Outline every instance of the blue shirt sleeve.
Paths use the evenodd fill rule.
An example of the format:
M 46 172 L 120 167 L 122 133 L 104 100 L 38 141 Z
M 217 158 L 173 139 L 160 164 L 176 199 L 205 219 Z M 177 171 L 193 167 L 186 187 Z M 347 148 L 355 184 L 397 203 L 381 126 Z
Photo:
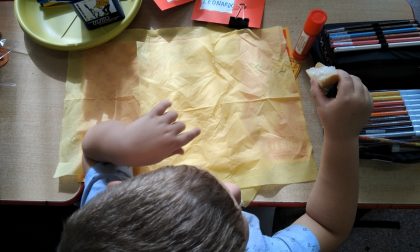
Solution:
M 89 201 L 102 192 L 106 190 L 107 184 L 111 181 L 122 181 L 127 179 L 133 177 L 132 167 L 122 166 L 118 166 L 108 163 L 97 163 L 89 168 L 85 176 L 85 182 L 84 190 L 82 196 L 81 203 L 81 207 L 85 206 Z
M 249 236 L 246 248 L 246 251 L 253 252 L 267 252 L 271 251 L 284 252 L 316 251 L 320 251 L 319 243 L 316 237 L 310 229 L 301 225 L 294 224 L 276 233 L 271 237 L 262 234 L 258 218 L 254 215 L 246 212 L 242 212 L 244 217 L 248 222 L 249 232 Z

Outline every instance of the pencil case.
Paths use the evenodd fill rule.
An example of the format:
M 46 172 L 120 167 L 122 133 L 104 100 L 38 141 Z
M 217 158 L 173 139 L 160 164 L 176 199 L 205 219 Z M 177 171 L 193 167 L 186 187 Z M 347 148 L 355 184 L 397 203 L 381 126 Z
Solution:
M 310 52 L 314 62 L 320 62 L 326 65 L 332 65 L 339 69 L 342 69 L 353 75 L 359 76 L 369 90 L 392 89 L 406 89 L 419 87 L 420 71 L 420 30 L 417 34 L 416 30 L 420 28 L 415 28 L 413 32 L 419 41 L 412 42 L 410 46 L 400 47 L 392 47 L 393 44 L 384 42 L 385 35 L 379 26 L 387 22 L 390 23 L 406 22 L 409 20 L 385 20 L 387 21 L 365 22 L 339 23 L 325 24 L 320 34 L 316 39 L 312 47 Z M 371 31 L 379 42 L 371 48 L 360 50 L 350 50 L 337 53 L 334 49 L 330 31 L 339 28 L 353 28 L 358 26 L 362 27 L 371 26 Z M 418 25 L 418 21 L 410 20 L 413 25 Z M 418 40 L 415 36 L 412 40 Z M 362 29 L 358 31 L 366 32 Z

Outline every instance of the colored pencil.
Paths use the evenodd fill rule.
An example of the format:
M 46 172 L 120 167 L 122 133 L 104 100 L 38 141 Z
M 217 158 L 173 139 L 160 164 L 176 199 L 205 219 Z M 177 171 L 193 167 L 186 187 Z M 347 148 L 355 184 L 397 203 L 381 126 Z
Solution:
M 364 28 L 368 27 L 372 27 L 376 25 L 382 27 L 397 25 L 406 24 L 414 24 L 417 22 L 414 20 L 398 20 L 394 21 L 384 21 L 373 23 L 363 24 L 347 26 L 339 27 L 337 28 L 327 29 L 326 32 L 329 33 L 339 32 L 348 30 Z
M 406 33 L 392 34 L 385 35 L 383 36 L 387 39 L 396 38 L 411 37 L 415 37 L 420 36 L 420 32 L 410 32 Z
M 378 44 L 380 43 L 379 40 L 375 39 L 376 40 L 367 40 L 361 41 L 343 42 L 333 42 L 331 43 L 331 47 L 335 48 L 336 47 L 352 46 L 369 45 L 374 44 Z
M 408 111 L 406 110 L 401 110 L 397 111 L 393 111 L 379 112 L 372 112 L 370 116 L 372 117 L 376 117 L 391 116 L 404 115 L 408 115 Z M 419 111 L 420 113 L 420 110 Z
M 370 92 L 371 96 L 375 97 L 376 96 L 385 96 L 402 95 L 413 95 L 420 94 L 420 89 L 409 89 L 405 90 L 390 90 L 378 91 Z
M 357 41 L 374 40 L 379 38 L 375 35 L 376 36 L 369 36 L 353 38 L 334 39 L 331 39 L 330 37 L 330 43 L 343 42 L 353 42 Z
M 359 32 L 347 34 L 338 33 L 336 34 L 329 34 L 330 38 L 332 39 L 336 39 L 353 38 L 369 36 L 374 36 L 378 34 L 374 31 L 369 31 L 367 32 Z M 386 35 L 403 33 L 412 32 L 416 32 L 420 31 L 420 28 L 416 27 L 410 27 L 406 28 L 388 29 L 382 30 L 382 32 L 385 36 Z
M 414 37 L 409 37 L 393 38 L 385 39 L 386 42 L 389 43 L 403 42 L 418 41 L 420 40 L 420 37 L 418 36 Z
M 370 92 L 373 102 L 373 109 L 369 119 L 368 123 L 360 133 L 360 137 L 392 139 L 397 138 L 404 142 L 415 139 L 415 141 L 420 141 L 420 89 L 411 89 L 409 90 L 385 90 Z
M 370 93 L 373 101 L 373 109 L 370 117 L 396 116 L 403 115 L 420 115 L 420 107 L 419 103 L 420 99 L 420 90 L 416 89 L 412 89 L 410 90 L 398 90 L 376 91 Z
M 411 120 L 400 120 L 398 121 L 391 121 L 375 122 L 367 124 L 364 128 L 365 129 L 380 128 L 398 126 L 409 125 L 413 124 Z M 380 118 L 389 118 L 387 117 L 377 117 Z
M 378 138 L 396 138 L 415 137 L 420 137 L 420 127 L 418 127 L 411 131 L 392 132 L 385 133 L 369 134 L 362 134 L 361 136 L 375 137 Z
M 369 134 L 384 133 L 395 132 L 412 131 L 416 128 L 414 127 L 420 127 L 420 124 L 416 124 L 414 125 L 410 123 L 411 124 L 404 125 L 400 125 L 387 127 L 375 128 L 371 128 L 363 129 L 361 132 L 361 134 Z
M 371 94 L 373 101 L 373 108 L 368 123 L 364 128 L 361 133 L 368 134 L 376 132 L 377 133 L 381 132 L 386 133 L 389 131 L 395 132 L 402 131 L 414 131 L 416 125 L 420 128 L 420 103 L 420 95 L 419 97 L 420 89 L 413 89 L 409 90 L 387 90 L 371 92 Z
M 376 35 L 377 33 L 374 27 L 368 27 L 366 28 L 362 28 L 350 30 L 342 31 L 341 32 L 329 33 L 330 37 L 335 37 L 343 35 L 348 35 L 363 32 L 374 32 Z M 401 29 L 411 28 L 415 27 L 414 28 L 418 27 L 418 24 L 406 24 L 402 25 L 398 25 L 385 27 L 381 27 L 382 32 L 383 31 Z
M 336 47 L 354 46 L 369 45 L 376 44 L 380 44 L 380 41 L 376 39 L 374 40 L 355 41 L 349 42 L 335 42 L 331 43 L 331 47 L 335 48 Z M 420 37 L 412 37 L 408 38 L 400 38 L 386 39 L 386 43 L 408 42 L 419 41 L 420 41 Z
M 383 45 L 379 44 L 373 44 L 371 45 L 349 46 L 338 47 L 334 48 L 334 52 L 336 53 L 354 51 L 368 50 L 377 49 L 381 49 Z M 389 43 L 386 45 L 390 48 L 408 47 L 415 46 L 420 46 L 420 41 L 409 41 L 407 42 L 401 42 Z
M 406 110 L 402 110 L 392 111 L 374 112 L 371 113 L 371 117 L 393 116 L 404 115 L 408 115 L 410 114 L 415 115 L 419 115 L 420 113 L 420 109 L 410 109 Z
M 402 125 L 413 123 L 420 123 L 420 116 L 418 115 L 414 115 L 410 116 L 408 112 L 407 114 L 403 115 L 396 115 L 377 117 L 370 117 L 368 122 L 365 128 L 384 127 Z M 399 119 L 394 119 L 394 118 L 398 118 Z
M 366 50 L 379 49 L 383 47 L 383 46 L 379 39 L 376 31 L 360 32 L 353 32 L 356 31 L 361 31 L 359 30 L 354 30 L 350 31 L 347 31 L 329 34 L 330 40 L 330 46 L 333 48 L 335 53 L 351 51 Z M 406 24 L 411 27 L 406 26 L 395 29 L 384 29 L 382 32 L 388 47 L 400 47 L 415 46 L 420 45 L 419 29 L 417 24 Z M 391 35 L 394 37 L 386 37 Z M 410 33 L 414 34 L 408 35 Z
M 373 117 L 369 118 L 368 125 L 371 124 L 376 123 L 393 122 L 406 121 L 415 120 L 419 120 L 420 122 L 420 115 L 411 115 L 413 116 L 407 115 L 399 115 L 401 116 L 397 116 L 379 117 Z
M 408 105 L 389 106 L 385 106 L 375 107 L 375 106 L 373 107 L 372 112 L 380 112 L 391 111 L 406 110 L 411 109 L 411 110 L 415 109 L 419 109 L 420 111 L 420 104 L 415 104 L 411 105 L 407 104 Z
M 420 99 L 420 94 L 411 94 L 407 95 L 403 94 L 405 95 L 398 95 L 380 96 L 373 96 L 372 99 L 373 102 L 386 101 L 390 101 L 407 100 L 416 100 Z
M 402 100 L 398 100 L 382 101 L 377 101 L 373 103 L 373 106 L 376 107 L 396 106 L 403 105 L 407 104 L 412 105 L 420 104 L 420 99 L 406 99 Z
M 420 142 L 412 142 L 402 141 L 394 139 L 390 139 L 377 137 L 371 137 L 367 136 L 363 135 L 365 136 L 359 136 L 359 140 L 366 141 L 380 141 L 390 143 L 395 143 L 400 144 L 413 146 L 418 147 L 420 147 Z
M 368 36 L 353 38 L 344 38 L 334 39 L 330 38 L 330 42 L 345 42 L 360 41 L 369 40 L 378 39 L 378 36 L 376 35 L 372 36 Z M 409 33 L 404 33 L 394 34 L 384 35 L 385 40 L 386 39 L 403 38 L 413 37 L 412 38 L 418 37 L 420 36 L 420 32 L 407 32 Z

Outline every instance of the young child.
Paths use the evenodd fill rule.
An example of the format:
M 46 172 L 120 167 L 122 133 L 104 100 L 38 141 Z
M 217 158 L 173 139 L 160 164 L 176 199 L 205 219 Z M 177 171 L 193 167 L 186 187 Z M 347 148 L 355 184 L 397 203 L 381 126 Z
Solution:
M 82 207 L 69 218 L 65 225 L 58 251 L 265 251 L 334 251 L 348 236 L 355 218 L 358 196 L 358 134 L 367 121 L 371 110 L 371 98 L 366 88 L 358 78 L 339 70 L 338 92 L 335 98 L 327 98 L 315 81 L 311 80 L 311 90 L 319 117 L 324 128 L 324 141 L 319 173 L 308 200 L 305 213 L 290 226 L 270 237 L 262 235 L 257 217 L 240 211 L 240 189 L 234 185 L 220 182 L 207 172 L 191 166 L 166 167 L 133 178 L 130 166 L 146 165 L 155 163 L 174 154 L 183 154 L 182 146 L 191 141 L 200 133 L 199 129 L 185 131 L 185 125 L 177 120 L 177 112 L 167 111 L 171 102 L 163 101 L 144 116 L 130 124 L 112 121 L 99 124 L 88 131 L 83 143 L 84 167 L 88 168 L 85 179 L 85 188 L 81 203 Z

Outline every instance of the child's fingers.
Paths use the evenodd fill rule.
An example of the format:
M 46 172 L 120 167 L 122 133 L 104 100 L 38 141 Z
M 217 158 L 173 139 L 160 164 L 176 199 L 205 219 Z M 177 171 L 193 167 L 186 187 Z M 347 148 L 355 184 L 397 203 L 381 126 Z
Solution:
M 168 100 L 163 100 L 156 105 L 154 107 L 151 111 L 151 114 L 154 115 L 163 115 L 167 109 L 171 106 L 171 102 Z
M 337 88 L 337 96 L 341 96 L 351 94 L 354 92 L 354 85 L 352 77 L 346 72 L 342 70 L 337 70 L 337 72 L 339 76 L 339 80 Z
M 185 123 L 178 121 L 172 124 L 172 128 L 175 134 L 176 135 L 177 135 L 183 131 L 184 131 L 186 127 Z
M 364 98 L 364 86 L 359 77 L 352 75 L 350 75 L 350 76 L 352 80 L 355 93 L 358 96 L 363 96 Z
M 319 86 L 318 82 L 313 79 L 310 80 L 311 86 L 311 87 L 310 91 L 313 98 L 317 107 L 325 103 L 328 99 L 324 94 Z
M 359 77 L 352 75 L 350 75 L 352 79 L 354 84 L 354 88 L 356 97 L 361 97 L 358 99 L 363 99 L 362 103 L 363 102 L 368 107 L 372 106 L 371 105 L 371 99 L 370 94 L 365 85 L 364 85 Z
M 169 111 L 165 113 L 161 116 L 164 118 L 165 122 L 166 122 L 170 124 L 176 121 L 177 117 L 178 117 L 178 113 L 174 111 Z
M 368 100 L 369 106 L 369 108 L 371 112 L 373 103 L 371 95 L 369 91 L 365 85 L 364 84 L 364 88 L 365 92 L 364 92 L 367 102 Z M 370 115 L 370 112 L 369 113 Z
M 176 150 L 171 154 L 171 156 L 173 155 L 180 154 L 178 155 L 183 155 L 184 154 L 184 150 L 181 148 L 180 148 Z
M 190 130 L 182 133 L 177 136 L 177 140 L 178 139 L 181 146 L 182 146 L 188 143 L 200 134 L 200 130 L 199 128 L 195 128 L 195 129 Z
M 369 116 L 372 110 L 372 104 L 373 106 L 372 98 L 369 91 L 365 85 L 363 85 L 364 90 L 363 94 L 365 98 L 365 100 L 367 103 L 368 109 L 367 113 Z

